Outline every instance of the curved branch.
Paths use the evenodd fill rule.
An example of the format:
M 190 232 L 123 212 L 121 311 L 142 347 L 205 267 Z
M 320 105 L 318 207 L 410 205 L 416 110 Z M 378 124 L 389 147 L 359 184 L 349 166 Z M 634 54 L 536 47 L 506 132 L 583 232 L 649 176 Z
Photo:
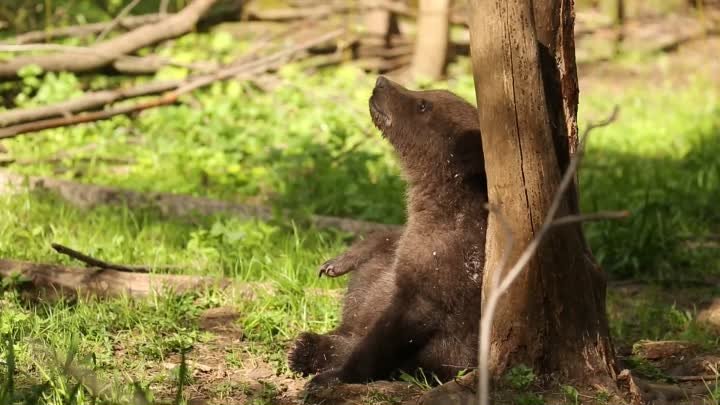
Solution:
M 0 64 L 0 78 L 15 77 L 21 68 L 28 65 L 38 65 L 45 71 L 60 71 L 83 72 L 91 71 L 107 66 L 120 57 L 137 50 L 164 40 L 177 37 L 188 32 L 193 29 L 200 18 L 217 0 L 195 0 L 183 10 L 165 19 L 153 24 L 146 25 L 107 41 L 101 42 L 88 48 L 93 52 L 68 52 L 37 56 L 27 56 L 16 58 Z

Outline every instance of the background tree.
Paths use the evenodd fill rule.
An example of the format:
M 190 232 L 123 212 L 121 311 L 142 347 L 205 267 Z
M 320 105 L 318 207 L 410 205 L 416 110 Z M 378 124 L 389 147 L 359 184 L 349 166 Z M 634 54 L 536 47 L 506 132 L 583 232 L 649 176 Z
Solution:
M 411 75 L 416 78 L 425 78 L 435 80 L 439 79 L 443 74 L 446 67 L 449 39 L 450 0 L 419 0 L 415 45 L 411 67 Z

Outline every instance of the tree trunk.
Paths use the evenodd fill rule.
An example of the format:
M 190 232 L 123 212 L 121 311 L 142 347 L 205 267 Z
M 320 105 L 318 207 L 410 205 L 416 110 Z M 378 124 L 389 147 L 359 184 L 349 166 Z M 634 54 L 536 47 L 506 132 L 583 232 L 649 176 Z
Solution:
M 619 55 L 622 51 L 622 47 L 624 39 L 625 21 L 626 13 L 625 0 L 616 0 L 615 21 L 617 28 L 617 35 L 615 39 L 614 50 L 615 55 Z
M 449 37 L 450 0 L 420 0 L 416 35 L 416 43 L 411 68 L 411 73 L 414 78 L 424 78 L 434 80 L 441 78 L 444 73 L 447 57 Z
M 472 5 L 471 30 L 471 51 L 487 175 L 490 204 L 496 208 L 489 216 L 483 298 L 489 296 L 490 280 L 498 271 L 503 274 L 510 266 L 501 268 L 503 254 L 508 247 L 497 215 L 502 215 L 512 232 L 514 240 L 508 264 L 514 263 L 542 225 L 562 175 L 577 144 L 577 115 L 578 92 L 573 33 L 574 15 L 572 2 L 567 0 L 473 0 Z M 605 279 L 589 252 L 580 225 L 567 225 L 551 231 L 524 272 L 500 300 L 491 332 L 490 371 L 497 377 L 514 365 L 527 364 L 541 374 L 554 374 L 566 381 L 607 385 L 614 382 L 616 375 L 614 350 L 609 335 L 605 306 Z M 576 188 L 572 186 L 557 216 L 579 212 Z

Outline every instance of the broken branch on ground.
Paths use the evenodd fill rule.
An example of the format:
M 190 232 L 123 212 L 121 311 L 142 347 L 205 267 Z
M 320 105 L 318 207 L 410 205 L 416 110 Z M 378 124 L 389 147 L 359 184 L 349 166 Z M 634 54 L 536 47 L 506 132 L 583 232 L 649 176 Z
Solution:
M 242 58 L 240 64 L 229 64 L 211 73 L 195 76 L 182 81 L 174 81 L 144 85 L 125 90 L 104 91 L 87 94 L 77 99 L 50 106 L 8 111 L 0 114 L 0 126 L 4 123 L 18 123 L 0 129 L 0 139 L 12 138 L 25 133 L 107 119 L 119 115 L 135 113 L 151 108 L 172 104 L 178 101 L 180 96 L 218 81 L 236 78 L 251 79 L 254 75 L 277 69 L 289 61 L 296 60 L 312 47 L 337 38 L 345 33 L 345 29 L 336 29 L 304 42 L 262 58 L 248 61 Z M 162 93 L 167 92 L 158 98 L 143 102 L 75 115 L 70 115 L 98 109 L 114 102 L 140 96 Z
M 141 273 L 150 273 L 150 268 L 143 266 L 129 266 L 106 262 L 60 244 L 52 243 L 51 246 L 56 252 L 65 255 L 82 262 L 91 267 L 96 267 L 102 269 L 110 269 L 119 271 Z
M 87 48 L 93 52 L 77 52 L 70 55 L 66 52 L 43 55 L 19 57 L 0 64 L 0 77 L 8 78 L 17 76 L 20 69 L 28 65 L 38 65 L 42 70 L 55 72 L 59 71 L 82 72 L 92 71 L 110 65 L 117 59 L 144 47 L 185 34 L 194 28 L 202 15 L 206 13 L 216 0 L 195 0 L 179 12 L 153 23 L 145 25 L 106 41 L 99 42 Z

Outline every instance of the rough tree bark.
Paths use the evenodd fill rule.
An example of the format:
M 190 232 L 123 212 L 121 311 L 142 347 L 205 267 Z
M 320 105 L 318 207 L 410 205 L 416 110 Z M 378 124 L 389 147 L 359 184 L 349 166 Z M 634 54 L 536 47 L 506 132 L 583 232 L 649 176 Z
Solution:
M 577 144 L 577 118 L 578 91 L 573 34 L 574 15 L 572 0 L 472 0 L 471 5 L 471 51 L 481 127 L 490 203 L 504 218 L 512 231 L 515 243 L 509 254 L 509 264 L 513 264 L 541 226 L 564 171 Z M 588 250 L 580 225 L 567 225 L 553 230 L 541 245 L 525 271 L 502 298 L 491 330 L 490 372 L 499 377 L 512 365 L 527 364 L 541 374 L 553 374 L 567 381 L 613 385 L 616 377 L 615 355 L 609 334 L 605 306 L 605 279 Z M 501 268 L 506 239 L 496 213 L 490 213 L 486 252 L 487 256 L 483 297 L 489 296 L 490 278 L 497 272 L 505 272 L 510 267 Z M 571 188 L 558 216 L 578 213 L 576 188 Z
M 421 77 L 434 80 L 439 79 L 444 73 L 447 57 L 449 38 L 450 0 L 419 0 L 419 8 L 415 48 L 411 65 L 411 75 L 416 78 Z

